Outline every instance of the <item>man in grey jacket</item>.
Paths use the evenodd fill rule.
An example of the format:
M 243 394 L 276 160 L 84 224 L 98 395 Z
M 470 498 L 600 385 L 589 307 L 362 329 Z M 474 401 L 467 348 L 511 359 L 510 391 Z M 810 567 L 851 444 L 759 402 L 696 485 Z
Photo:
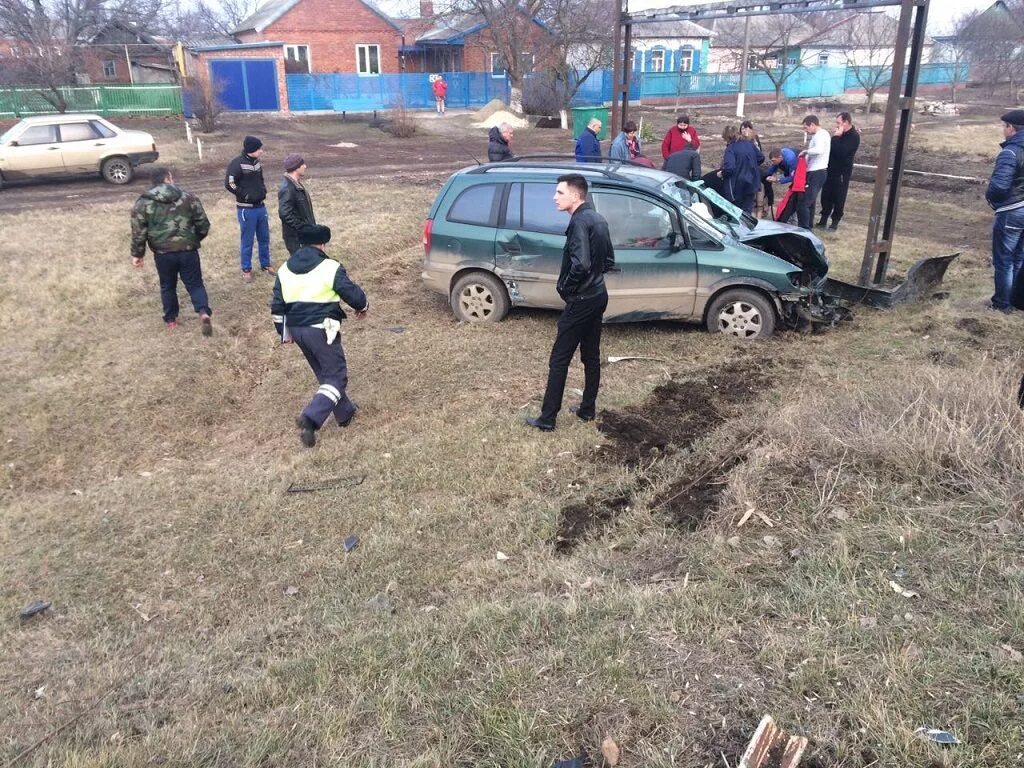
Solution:
M 298 232 L 302 227 L 316 224 L 313 208 L 309 194 L 302 182 L 307 167 L 302 156 L 292 152 L 286 156 L 284 164 L 285 174 L 278 189 L 279 216 L 282 222 L 282 234 L 289 255 L 294 254 L 300 247 Z

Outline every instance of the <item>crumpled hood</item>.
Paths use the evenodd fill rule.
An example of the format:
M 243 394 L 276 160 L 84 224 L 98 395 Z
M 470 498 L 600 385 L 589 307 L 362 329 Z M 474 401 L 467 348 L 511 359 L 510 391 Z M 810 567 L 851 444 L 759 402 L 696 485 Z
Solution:
M 829 263 L 825 255 L 824 243 L 811 231 L 788 224 L 771 220 L 762 219 L 757 221 L 756 227 L 752 229 L 742 224 L 735 226 L 735 230 L 740 241 L 746 244 L 768 252 L 809 272 L 816 277 L 824 277 L 829 269 Z
M 304 274 L 311 271 L 315 268 L 327 257 L 323 252 L 313 246 L 305 245 L 298 250 L 287 260 L 287 266 L 290 271 L 295 274 Z
M 143 194 L 142 197 L 166 204 L 171 204 L 182 198 L 182 193 L 180 189 L 168 183 L 164 183 L 154 187 Z

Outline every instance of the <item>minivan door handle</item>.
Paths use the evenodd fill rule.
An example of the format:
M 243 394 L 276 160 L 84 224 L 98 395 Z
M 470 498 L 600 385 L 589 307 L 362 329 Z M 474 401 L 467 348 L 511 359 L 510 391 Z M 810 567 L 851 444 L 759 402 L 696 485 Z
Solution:
M 521 248 L 518 243 L 510 242 L 501 242 L 500 245 L 503 251 L 508 254 L 519 254 L 522 252 Z

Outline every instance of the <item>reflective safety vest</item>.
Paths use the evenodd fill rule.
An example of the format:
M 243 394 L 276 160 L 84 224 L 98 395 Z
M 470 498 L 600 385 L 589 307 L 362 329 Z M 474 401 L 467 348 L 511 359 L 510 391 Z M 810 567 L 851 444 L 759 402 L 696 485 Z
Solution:
M 301 303 L 316 304 L 328 304 L 340 302 L 341 298 L 335 291 L 333 286 L 336 273 L 340 266 L 338 262 L 331 259 L 325 259 L 308 273 L 293 273 L 285 263 L 278 271 L 280 281 L 282 300 L 287 304 Z

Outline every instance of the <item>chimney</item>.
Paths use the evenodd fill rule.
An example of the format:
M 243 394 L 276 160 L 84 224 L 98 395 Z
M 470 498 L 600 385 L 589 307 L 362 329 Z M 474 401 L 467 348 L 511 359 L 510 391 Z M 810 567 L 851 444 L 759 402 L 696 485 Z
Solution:
M 420 18 L 430 18 L 434 16 L 433 4 L 432 0 L 420 0 Z

